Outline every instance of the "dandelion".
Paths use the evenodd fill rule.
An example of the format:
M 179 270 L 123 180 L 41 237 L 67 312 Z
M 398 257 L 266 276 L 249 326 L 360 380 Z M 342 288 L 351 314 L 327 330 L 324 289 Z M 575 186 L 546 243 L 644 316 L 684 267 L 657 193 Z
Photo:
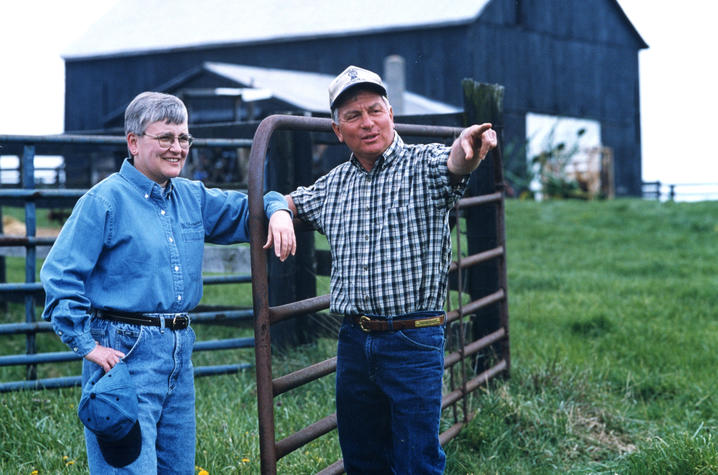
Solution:
M 30 475 L 39 475 L 39 471 L 37 470 L 33 470 Z
M 250 462 L 249 458 L 245 458 L 247 457 L 241 459 L 242 463 L 248 463 Z
M 199 473 L 198 471 L 198 475 L 209 475 L 209 472 L 203 469 L 200 469 Z

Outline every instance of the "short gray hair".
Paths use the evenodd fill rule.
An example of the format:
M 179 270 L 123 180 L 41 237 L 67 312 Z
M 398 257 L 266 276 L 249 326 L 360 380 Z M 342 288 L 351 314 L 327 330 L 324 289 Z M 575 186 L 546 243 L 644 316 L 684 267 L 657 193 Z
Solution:
M 136 96 L 127 107 L 125 113 L 125 135 L 132 133 L 138 135 L 142 135 L 149 124 L 159 121 L 174 124 L 182 124 L 188 120 L 188 113 L 185 105 L 180 99 L 173 95 L 157 92 L 143 92 Z
M 339 107 L 336 107 L 331 110 L 331 114 L 332 122 L 336 124 L 340 123 L 339 122 Z M 387 96 L 381 95 L 381 97 L 387 108 L 388 111 L 391 107 Z M 361 91 L 357 90 L 356 93 L 357 93 Z M 342 103 L 344 102 L 346 101 L 342 101 Z

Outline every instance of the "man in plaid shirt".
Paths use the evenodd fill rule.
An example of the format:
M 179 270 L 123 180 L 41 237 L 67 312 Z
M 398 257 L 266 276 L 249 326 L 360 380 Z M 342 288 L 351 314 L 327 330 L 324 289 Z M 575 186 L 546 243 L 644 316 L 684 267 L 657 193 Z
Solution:
M 327 236 L 332 256 L 330 311 L 345 316 L 339 334 L 336 386 L 338 432 L 347 474 L 392 473 L 443 473 L 446 458 L 439 442 L 444 348 L 444 305 L 451 253 L 448 213 L 466 189 L 469 175 L 498 141 L 490 124 L 474 125 L 463 130 L 450 148 L 440 144 L 406 145 L 394 130 L 393 115 L 385 87 L 376 73 L 351 65 L 334 79 L 329 88 L 334 133 L 352 152 L 350 160 L 338 166 L 309 187 L 301 187 L 287 196 L 290 208 L 299 217 Z

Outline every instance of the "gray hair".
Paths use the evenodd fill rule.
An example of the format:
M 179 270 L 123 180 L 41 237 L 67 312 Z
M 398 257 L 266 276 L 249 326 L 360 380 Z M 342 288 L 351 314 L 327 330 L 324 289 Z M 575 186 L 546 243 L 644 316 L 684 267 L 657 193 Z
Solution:
M 145 131 L 148 125 L 154 122 L 161 121 L 173 124 L 182 124 L 188 120 L 188 113 L 185 105 L 180 99 L 172 95 L 156 92 L 143 92 L 136 96 L 127 107 L 125 113 L 125 135 L 132 133 L 138 135 L 142 135 Z
M 339 107 L 336 107 L 331 110 L 331 114 L 332 122 L 336 124 L 340 123 L 339 122 Z M 387 108 L 388 111 L 391 107 L 387 96 L 381 95 L 381 97 Z M 356 93 L 360 92 L 359 89 Z M 341 102 L 345 102 L 345 100 Z

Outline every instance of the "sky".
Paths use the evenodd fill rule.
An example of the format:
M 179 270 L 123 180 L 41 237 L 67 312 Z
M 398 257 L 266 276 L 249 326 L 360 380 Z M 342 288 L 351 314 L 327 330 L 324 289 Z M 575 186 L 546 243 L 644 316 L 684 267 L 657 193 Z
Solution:
M 649 47 L 639 53 L 642 131 L 643 180 L 649 181 L 659 180 L 664 183 L 718 183 L 718 154 L 714 140 L 714 119 L 718 106 L 718 61 L 710 51 L 718 42 L 718 30 L 713 23 L 718 9 L 718 3 L 702 0 L 619 0 L 620 5 Z M 3 20 L 0 29 L 0 134 L 36 135 L 62 133 L 64 117 L 64 64 L 60 55 L 118 0 L 11 0 L 0 3 L 0 16 Z

